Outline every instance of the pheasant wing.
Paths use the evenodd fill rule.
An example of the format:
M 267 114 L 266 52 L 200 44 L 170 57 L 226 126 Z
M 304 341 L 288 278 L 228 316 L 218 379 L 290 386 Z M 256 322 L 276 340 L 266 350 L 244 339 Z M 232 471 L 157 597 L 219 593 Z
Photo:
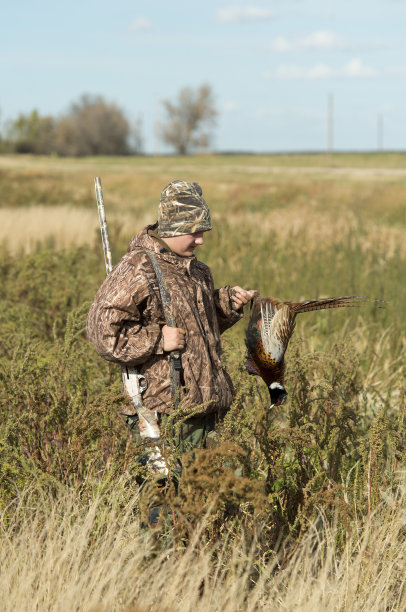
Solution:
M 265 362 L 276 364 L 281 363 L 295 327 L 295 315 L 288 306 L 280 303 L 276 304 L 269 301 L 263 300 L 261 304 L 261 312 L 262 318 L 260 330 Z

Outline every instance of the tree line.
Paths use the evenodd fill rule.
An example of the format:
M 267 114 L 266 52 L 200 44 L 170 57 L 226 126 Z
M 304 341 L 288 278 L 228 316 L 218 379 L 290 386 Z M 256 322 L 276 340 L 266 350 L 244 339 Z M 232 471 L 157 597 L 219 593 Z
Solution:
M 19 114 L 17 118 L 6 123 L 0 134 L 0 151 L 5 152 L 68 156 L 121 155 L 142 154 L 144 146 L 141 121 L 130 122 L 125 113 L 116 103 L 107 101 L 100 95 L 83 94 L 78 101 L 71 104 L 66 114 L 59 117 L 43 116 L 36 110 L 26 114 Z M 174 101 L 166 100 L 161 101 L 165 115 L 164 121 L 157 126 L 157 136 L 178 154 L 185 155 L 210 148 L 211 131 L 215 124 L 217 112 L 211 87 L 205 84 L 197 88 L 184 87 Z

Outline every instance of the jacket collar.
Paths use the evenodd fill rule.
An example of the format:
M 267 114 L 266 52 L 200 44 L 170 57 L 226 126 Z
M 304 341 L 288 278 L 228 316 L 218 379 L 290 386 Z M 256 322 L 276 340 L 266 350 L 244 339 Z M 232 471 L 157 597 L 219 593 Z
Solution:
M 156 235 L 158 225 L 156 222 L 155 224 L 144 227 L 142 231 L 132 238 L 128 246 L 127 252 L 130 252 L 137 248 L 147 249 L 153 252 L 160 259 L 162 259 L 180 268 L 185 269 L 189 272 L 191 268 L 197 261 L 195 255 L 187 257 L 183 257 L 173 252 L 167 244 L 161 238 Z

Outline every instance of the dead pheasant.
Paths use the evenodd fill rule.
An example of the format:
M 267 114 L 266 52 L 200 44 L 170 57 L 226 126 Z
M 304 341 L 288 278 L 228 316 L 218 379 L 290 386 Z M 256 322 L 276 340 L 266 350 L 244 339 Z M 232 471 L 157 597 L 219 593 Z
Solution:
M 286 399 L 287 393 L 283 384 L 284 378 L 284 356 L 290 339 L 294 331 L 296 315 L 300 313 L 329 308 L 352 307 L 369 300 L 360 296 L 347 296 L 326 298 L 299 302 L 284 302 L 272 297 L 266 298 L 260 298 L 258 294 L 253 302 L 250 320 L 246 333 L 246 343 L 248 354 L 248 359 L 244 364 L 249 374 L 260 376 L 268 386 L 272 405 L 282 405 Z

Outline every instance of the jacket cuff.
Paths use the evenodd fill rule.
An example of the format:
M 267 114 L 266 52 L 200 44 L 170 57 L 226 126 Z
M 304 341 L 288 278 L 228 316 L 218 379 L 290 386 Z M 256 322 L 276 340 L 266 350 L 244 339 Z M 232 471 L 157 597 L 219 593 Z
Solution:
M 215 291 L 214 295 L 214 299 L 216 306 L 220 329 L 221 333 L 240 320 L 243 316 L 243 306 L 238 311 L 234 308 L 232 300 L 232 288 L 229 286 L 225 286 Z

